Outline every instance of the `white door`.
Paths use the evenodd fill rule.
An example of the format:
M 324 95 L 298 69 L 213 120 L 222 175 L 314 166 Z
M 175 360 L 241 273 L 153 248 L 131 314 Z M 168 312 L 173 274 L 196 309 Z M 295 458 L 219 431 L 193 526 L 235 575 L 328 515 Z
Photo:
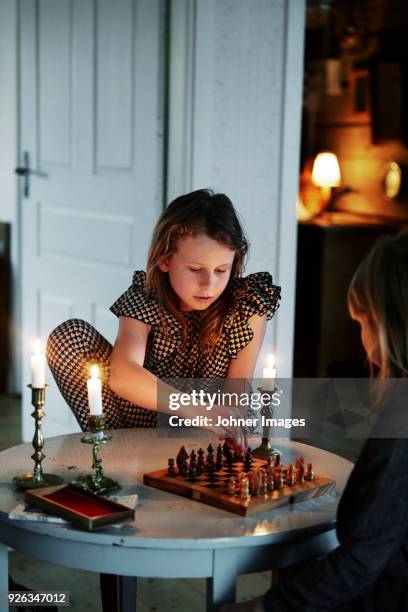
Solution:
M 130 283 L 133 270 L 144 268 L 151 231 L 162 207 L 163 128 L 163 2 L 157 0 L 23 0 L 20 4 L 20 166 L 26 158 L 32 171 L 28 178 L 28 192 L 24 196 L 22 176 L 21 220 L 23 375 L 23 439 L 32 439 L 33 431 L 29 391 L 30 373 L 29 357 L 33 339 L 38 336 L 45 343 L 47 336 L 56 325 L 71 317 L 83 318 L 90 322 L 112 342 L 116 334 L 117 320 L 108 310 L 112 302 Z M 78 427 L 48 372 L 49 385 L 43 427 L 45 436 L 77 431 Z

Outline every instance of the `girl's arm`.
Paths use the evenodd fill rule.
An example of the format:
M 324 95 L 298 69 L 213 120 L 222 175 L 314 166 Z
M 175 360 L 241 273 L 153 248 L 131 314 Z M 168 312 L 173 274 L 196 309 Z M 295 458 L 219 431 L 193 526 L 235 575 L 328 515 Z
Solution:
M 143 367 L 146 349 L 147 339 L 150 332 L 150 325 L 138 320 L 121 316 L 119 320 L 119 329 L 112 353 L 109 385 L 114 392 L 130 402 L 151 410 L 157 410 L 157 377 Z
M 120 396 L 133 404 L 152 410 L 159 411 L 168 414 L 175 414 L 170 409 L 164 393 L 160 394 L 163 400 L 162 404 L 158 407 L 158 378 L 143 366 L 150 326 L 144 322 L 128 317 L 121 316 L 119 320 L 119 332 L 112 352 L 109 384 L 111 389 Z M 207 429 L 222 437 L 226 435 L 233 437 L 236 443 L 245 446 L 245 432 L 239 428 L 223 427 L 209 424 Z M 208 413 L 205 406 L 180 406 L 177 412 L 177 416 L 189 418 L 198 414 L 209 417 L 213 415 Z M 225 416 L 230 415 L 230 410 L 223 407 L 217 407 L 215 413 Z M 169 395 L 173 393 L 178 393 L 177 389 L 163 383 L 163 390 L 166 386 Z
M 239 351 L 236 358 L 231 360 L 227 375 L 227 378 L 246 379 L 251 380 L 265 335 L 267 320 L 265 315 L 255 314 L 247 320 L 253 332 L 253 338 L 243 349 Z

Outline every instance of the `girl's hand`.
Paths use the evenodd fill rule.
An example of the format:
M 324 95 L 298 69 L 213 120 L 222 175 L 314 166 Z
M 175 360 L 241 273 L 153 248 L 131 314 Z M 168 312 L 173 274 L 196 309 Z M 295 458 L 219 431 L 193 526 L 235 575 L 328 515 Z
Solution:
M 241 448 L 244 452 L 247 447 L 247 438 L 249 434 L 248 428 L 244 425 L 237 424 L 245 418 L 235 407 L 217 406 L 212 412 L 213 426 L 209 428 L 220 437 L 220 439 L 225 440 L 230 444 L 232 448 Z

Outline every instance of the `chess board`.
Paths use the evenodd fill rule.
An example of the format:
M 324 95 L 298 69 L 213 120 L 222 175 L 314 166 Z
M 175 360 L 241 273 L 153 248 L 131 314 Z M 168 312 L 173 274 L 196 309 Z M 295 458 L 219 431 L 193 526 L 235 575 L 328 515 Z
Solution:
M 239 485 L 235 495 L 228 495 L 228 482 L 231 476 L 237 479 L 237 484 L 241 473 L 246 471 L 242 462 L 234 462 L 230 467 L 224 466 L 219 470 L 197 476 L 193 482 L 188 475 L 183 476 L 178 473 L 169 477 L 167 469 L 160 470 L 144 474 L 144 484 L 198 501 L 243 516 L 249 516 L 295 502 L 299 502 L 326 494 L 335 489 L 335 481 L 319 475 L 315 475 L 313 480 L 293 485 L 284 485 L 283 488 L 270 491 L 262 495 L 253 495 L 246 499 L 241 498 Z M 265 461 L 254 458 L 251 471 L 266 466 Z

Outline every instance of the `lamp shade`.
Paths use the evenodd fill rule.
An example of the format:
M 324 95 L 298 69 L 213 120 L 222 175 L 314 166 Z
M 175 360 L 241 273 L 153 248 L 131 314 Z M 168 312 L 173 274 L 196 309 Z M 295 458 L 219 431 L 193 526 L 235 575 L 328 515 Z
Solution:
M 323 187 L 336 187 L 340 185 L 341 179 L 340 169 L 338 160 L 335 154 L 330 152 L 322 152 L 317 155 L 313 163 L 312 176 L 312 181 L 316 186 Z

